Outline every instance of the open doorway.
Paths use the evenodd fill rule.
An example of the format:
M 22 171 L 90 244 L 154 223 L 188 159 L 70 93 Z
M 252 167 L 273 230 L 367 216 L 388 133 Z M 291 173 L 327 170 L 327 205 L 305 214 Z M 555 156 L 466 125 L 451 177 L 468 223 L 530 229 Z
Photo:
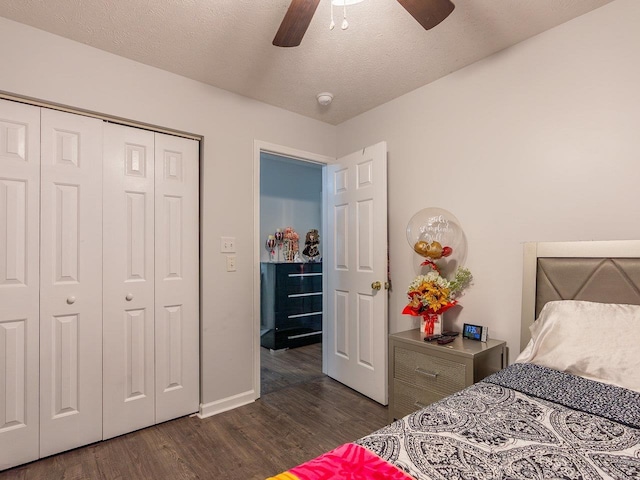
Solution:
M 260 152 L 260 238 L 264 240 L 265 246 L 260 265 L 261 297 L 260 335 L 261 357 L 261 393 L 267 394 L 322 374 L 322 257 L 319 236 L 322 219 L 322 165 L 290 158 L 266 152 Z
M 254 340 L 254 393 L 256 399 L 260 397 L 261 390 L 260 381 L 261 260 L 266 238 L 260 238 L 260 157 L 262 152 L 273 153 L 290 159 L 311 161 L 322 165 L 322 219 L 320 231 L 323 258 L 322 273 L 323 306 L 322 343 L 322 373 L 383 404 L 387 404 L 387 382 L 388 286 L 387 219 L 386 142 L 380 142 L 337 159 L 311 154 L 256 141 L 254 145 Z M 384 283 L 385 290 L 380 291 Z
M 259 378 L 261 394 L 267 394 L 323 375 L 322 355 L 323 295 L 322 262 L 322 238 L 323 206 L 322 197 L 324 164 L 261 149 L 259 156 L 259 239 L 261 243 L 260 258 L 260 305 Z

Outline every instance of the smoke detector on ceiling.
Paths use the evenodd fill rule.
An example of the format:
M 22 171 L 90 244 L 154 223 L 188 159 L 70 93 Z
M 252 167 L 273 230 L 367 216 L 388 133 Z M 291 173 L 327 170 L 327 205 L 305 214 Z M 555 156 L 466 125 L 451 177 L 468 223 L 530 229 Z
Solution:
M 322 92 L 317 95 L 317 99 L 318 103 L 322 106 L 327 106 L 332 103 L 333 98 L 333 94 L 328 92 Z

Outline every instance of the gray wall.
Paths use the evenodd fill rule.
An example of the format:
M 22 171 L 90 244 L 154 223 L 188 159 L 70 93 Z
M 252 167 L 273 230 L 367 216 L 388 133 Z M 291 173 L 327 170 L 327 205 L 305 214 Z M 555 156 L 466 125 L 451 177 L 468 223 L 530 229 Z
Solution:
M 202 153 L 201 185 L 202 249 L 201 253 L 202 299 L 201 342 L 202 346 L 201 393 L 205 412 L 221 411 L 254 400 L 254 339 L 256 334 L 253 303 L 250 290 L 254 272 L 254 186 L 252 182 L 255 140 L 334 157 L 336 127 L 317 121 L 114 55 L 0 17 L 0 44 L 8 48 L 0 48 L 0 91 L 16 94 L 205 136 Z M 236 237 L 237 272 L 226 272 L 226 255 L 220 252 L 221 236 Z
M 406 302 L 406 289 L 416 272 L 416 261 L 405 235 L 408 220 L 424 207 L 442 207 L 452 212 L 460 221 L 468 239 L 467 265 L 475 276 L 474 284 L 461 299 L 462 308 L 455 308 L 444 315 L 445 328 L 461 327 L 464 322 L 490 326 L 488 335 L 508 341 L 512 361 L 519 351 L 523 243 L 527 241 L 559 241 L 640 239 L 640 61 L 640 0 L 618 0 L 496 54 L 338 126 L 338 155 L 347 154 L 384 139 L 388 145 L 388 180 L 390 265 L 393 288 L 390 299 L 390 332 L 403 331 L 415 325 L 413 318 L 400 314 Z
M 261 154 L 260 177 L 260 242 L 264 246 L 268 234 L 274 234 L 276 228 L 292 227 L 300 236 L 299 247 L 301 252 L 304 248 L 305 235 L 311 229 L 317 229 L 320 233 L 322 241 L 321 225 L 322 213 L 322 166 L 316 164 L 289 159 L 264 152 Z M 269 261 L 269 256 L 267 251 L 264 247 L 261 252 L 261 261 Z
M 488 325 L 490 336 L 507 339 L 514 355 L 518 353 L 523 241 L 640 239 L 640 172 L 638 127 L 640 120 L 640 1 L 618 0 L 335 127 L 297 115 L 0 18 L 0 44 L 16 48 L 0 48 L 0 90 L 204 135 L 202 182 L 202 400 L 214 412 L 252 400 L 255 374 L 253 343 L 256 329 L 251 291 L 254 276 L 253 251 L 257 240 L 254 236 L 254 186 L 252 182 L 254 139 L 332 157 L 347 154 L 386 139 L 388 147 L 390 269 L 394 286 L 390 300 L 390 332 L 413 327 L 413 319 L 401 315 L 406 288 L 415 273 L 414 257 L 404 235 L 407 222 L 419 209 L 433 205 L 452 211 L 461 222 L 470 244 L 467 264 L 475 275 L 475 284 L 461 300 L 463 308 L 445 316 L 445 327 L 460 326 L 463 321 Z M 236 236 L 238 272 L 226 273 L 225 255 L 219 252 L 221 236 Z

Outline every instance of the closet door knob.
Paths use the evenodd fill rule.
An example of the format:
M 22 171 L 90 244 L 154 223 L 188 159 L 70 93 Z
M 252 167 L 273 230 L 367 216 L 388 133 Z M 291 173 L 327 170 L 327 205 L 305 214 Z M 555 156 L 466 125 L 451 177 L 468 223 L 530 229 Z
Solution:
M 129 293 L 125 296 L 125 298 L 127 301 L 131 301 L 133 298 L 133 294 Z
M 76 297 L 74 296 L 69 296 L 66 301 L 67 303 L 67 304 L 71 305 L 71 304 L 75 303 L 76 299 Z

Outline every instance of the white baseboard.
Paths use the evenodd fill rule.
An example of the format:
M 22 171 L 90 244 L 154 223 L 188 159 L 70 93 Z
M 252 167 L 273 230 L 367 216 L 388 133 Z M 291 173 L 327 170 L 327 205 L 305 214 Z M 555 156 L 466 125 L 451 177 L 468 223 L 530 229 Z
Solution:
M 230 397 L 205 404 L 200 404 L 200 409 L 197 415 L 201 419 L 221 413 L 251 403 L 255 401 L 255 393 L 253 389 Z

